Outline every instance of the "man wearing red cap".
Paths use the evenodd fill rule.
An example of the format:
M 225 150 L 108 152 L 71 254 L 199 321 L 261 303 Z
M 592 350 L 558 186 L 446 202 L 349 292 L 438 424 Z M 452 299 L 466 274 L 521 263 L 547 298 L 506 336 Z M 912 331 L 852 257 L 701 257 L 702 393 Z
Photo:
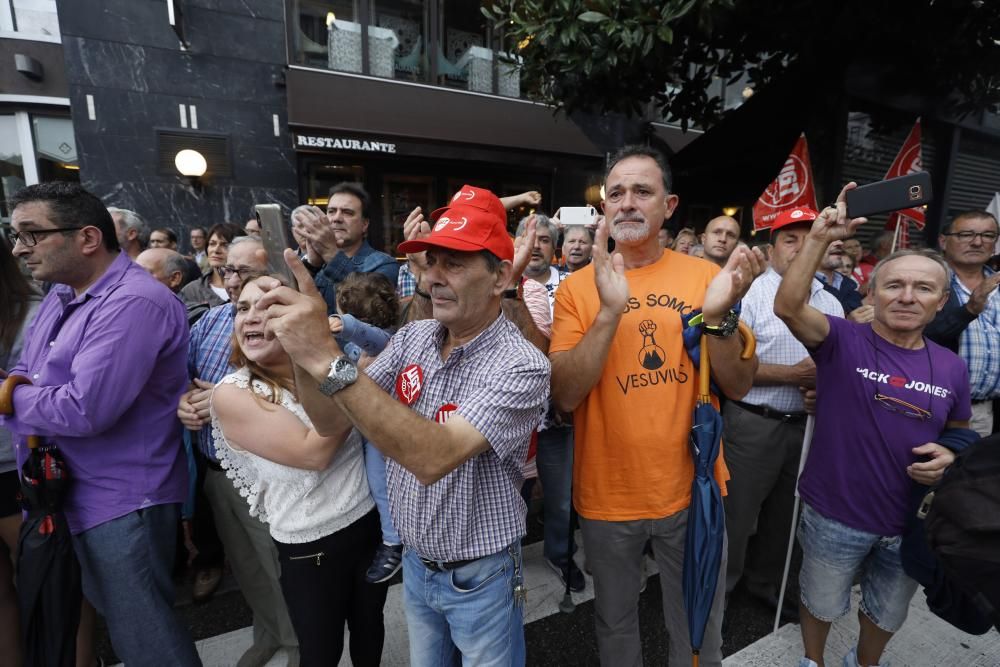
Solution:
M 537 427 L 547 400 L 550 370 L 547 360 L 500 311 L 502 298 L 516 298 L 515 282 L 527 261 L 532 243 L 515 260 L 513 244 L 506 231 L 506 211 L 498 198 L 487 190 L 464 186 L 448 206 L 432 213 L 433 227 L 423 236 L 399 245 L 404 253 L 427 251 L 423 282 L 431 296 L 433 319 L 412 322 L 397 332 L 377 359 L 361 374 L 328 333 L 325 305 L 300 261 L 288 250 L 285 258 L 297 276 L 302 293 L 274 284 L 256 307 L 268 310 L 267 332 L 277 337 L 296 365 L 296 386 L 307 412 L 319 433 L 331 435 L 357 428 L 386 455 L 390 510 L 404 545 L 404 597 L 410 636 L 410 661 L 414 666 L 453 664 L 523 665 L 525 660 L 520 539 L 525 533 L 526 506 L 520 496 L 521 472 L 532 431 Z
M 751 386 L 755 360 L 742 360 L 737 316 L 730 310 L 765 267 L 762 253 L 738 246 L 724 267 L 662 248 L 657 232 L 674 211 L 679 200 L 671 191 L 670 172 L 661 154 L 644 147 L 625 147 L 612 160 L 605 181 L 605 221 L 598 226 L 592 264 L 568 276 L 557 291 L 551 347 L 553 401 L 560 410 L 575 412 L 574 504 L 579 514 L 587 561 L 595 583 L 595 623 L 601 663 L 631 667 L 642 663 L 637 607 L 644 547 L 649 539 L 659 568 L 665 620 L 670 638 L 670 664 L 685 665 L 692 656 L 680 577 L 694 469 L 689 446 L 698 375 L 683 345 L 681 315 L 699 308 L 703 311 L 713 378 L 725 395 L 739 399 Z M 701 653 L 702 665 L 721 666 L 721 632 L 725 557 Z M 723 489 L 728 475 L 721 456 L 714 473 Z M 607 246 L 609 235 L 616 241 L 616 252 L 610 256 Z
M 753 284 L 742 301 L 741 319 L 753 329 L 757 342 L 758 365 L 751 390 L 740 400 L 727 402 L 723 408 L 725 457 L 731 475 L 725 505 L 726 528 L 729 541 L 726 593 L 731 593 L 741 578 L 747 591 L 776 609 L 793 509 L 795 486 L 806 421 L 803 392 L 815 388 L 815 366 L 806 349 L 773 312 L 774 299 L 786 270 L 798 252 L 817 213 L 804 206 L 780 212 L 771 228 L 771 265 Z M 836 297 L 825 290 L 822 282 L 816 278 L 810 286 L 809 304 L 826 314 L 843 317 L 844 311 Z M 794 599 L 786 597 L 782 615 L 787 620 L 798 620 L 798 607 Z

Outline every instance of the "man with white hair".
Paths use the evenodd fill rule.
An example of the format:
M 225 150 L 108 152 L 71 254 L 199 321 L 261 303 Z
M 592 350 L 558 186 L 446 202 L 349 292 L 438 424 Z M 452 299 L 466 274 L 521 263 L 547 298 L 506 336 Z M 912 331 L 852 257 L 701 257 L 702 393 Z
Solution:
M 150 236 L 150 227 L 139 214 L 131 210 L 112 207 L 107 208 L 113 219 L 119 244 L 122 250 L 127 253 L 130 259 L 135 260 L 142 251 L 147 247 Z

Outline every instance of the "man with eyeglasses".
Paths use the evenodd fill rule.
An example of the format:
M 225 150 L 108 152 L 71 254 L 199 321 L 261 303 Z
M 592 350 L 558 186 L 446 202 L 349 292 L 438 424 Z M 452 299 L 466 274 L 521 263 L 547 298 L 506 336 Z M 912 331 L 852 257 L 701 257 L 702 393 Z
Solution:
M 971 427 L 984 437 L 996 432 L 995 419 L 995 402 L 1000 396 L 1000 297 L 997 287 L 1000 282 L 1000 272 L 995 272 L 988 267 L 998 236 L 998 221 L 987 211 L 969 211 L 958 215 L 941 231 L 939 245 L 952 272 L 950 297 L 945 307 L 927 328 L 927 337 L 957 352 L 965 361 L 969 369 L 973 413 Z
M 948 268 L 939 255 L 925 251 L 904 250 L 889 255 L 876 265 L 869 280 L 875 319 L 866 324 L 825 315 L 807 303 L 815 274 L 830 243 L 852 236 L 865 219 L 847 220 L 845 193 L 857 185 L 850 183 L 841 192 L 835 207 L 827 207 L 813 223 L 795 260 L 784 274 L 773 309 L 810 353 L 816 366 L 817 388 L 815 435 L 798 485 L 804 508 L 797 535 L 804 554 L 800 575 L 800 616 L 805 655 L 799 667 L 822 665 L 826 639 L 832 622 L 850 611 L 852 581 L 860 575 L 862 597 L 858 645 L 844 657 L 844 666 L 877 665 L 888 640 L 904 623 L 917 583 L 904 572 L 900 555 L 901 540 L 918 486 L 934 484 L 954 459 L 954 453 L 976 437 L 967 427 L 970 414 L 968 374 L 964 363 L 954 353 L 926 339 L 924 329 L 949 298 Z
M 260 241 L 250 237 L 237 237 L 231 243 L 226 265 L 222 269 L 230 302 L 211 308 L 192 328 L 188 353 L 188 372 L 191 382 L 190 389 L 180 398 L 176 415 L 191 432 L 204 493 L 212 512 L 216 531 L 229 560 L 232 571 L 253 613 L 253 643 L 237 663 L 237 667 L 261 667 L 280 649 L 284 646 L 289 655 L 289 665 L 298 665 L 298 644 L 287 610 L 278 580 L 279 570 L 277 552 L 266 525 L 250 515 L 248 506 L 219 463 L 210 425 L 209 403 L 214 385 L 232 370 L 229 362 L 236 303 L 244 280 L 268 273 L 267 255 Z M 218 548 L 197 560 L 194 597 L 204 599 L 211 595 L 221 579 L 223 554 Z M 211 548 L 212 531 L 206 524 L 207 517 L 195 516 L 195 542 L 199 550 L 208 551 L 198 540 L 200 534 Z
M 20 361 L 9 373 L 31 381 L 13 389 L 13 414 L 0 418 L 0 423 L 15 434 L 18 464 L 27 458 L 26 437 L 34 433 L 60 449 L 73 479 L 63 507 L 81 571 L 83 594 L 106 619 L 116 656 L 129 665 L 165 664 L 188 666 L 201 665 L 190 635 L 174 611 L 172 573 L 180 504 L 185 498 L 188 476 L 174 407 L 186 384 L 184 365 L 188 336 L 183 304 L 121 250 L 112 218 L 102 201 L 75 183 L 51 182 L 26 187 L 11 198 L 14 254 L 25 262 L 34 279 L 54 283 L 25 336 L 26 343 Z M 67 590 L 68 605 L 80 605 Z

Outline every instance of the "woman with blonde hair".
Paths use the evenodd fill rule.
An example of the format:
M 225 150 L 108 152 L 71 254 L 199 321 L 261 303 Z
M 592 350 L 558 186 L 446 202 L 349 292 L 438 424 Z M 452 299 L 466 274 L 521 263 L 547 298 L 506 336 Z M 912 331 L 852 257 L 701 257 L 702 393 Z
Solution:
M 346 438 L 321 435 L 316 431 L 297 397 L 292 363 L 277 339 L 265 336 L 265 314 L 255 306 L 264 293 L 255 279 L 246 281 L 236 304 L 231 364 L 239 370 L 223 378 L 214 390 L 211 407 L 213 431 L 221 464 L 250 506 L 250 514 L 267 523 L 278 551 L 281 568 L 280 583 L 298 640 L 302 667 L 337 665 L 342 654 L 345 621 L 350 631 L 350 654 L 353 665 L 374 667 L 380 664 L 384 633 L 382 612 L 388 584 L 366 584 L 365 574 L 381 538 L 379 519 L 368 488 L 360 434 L 353 429 Z

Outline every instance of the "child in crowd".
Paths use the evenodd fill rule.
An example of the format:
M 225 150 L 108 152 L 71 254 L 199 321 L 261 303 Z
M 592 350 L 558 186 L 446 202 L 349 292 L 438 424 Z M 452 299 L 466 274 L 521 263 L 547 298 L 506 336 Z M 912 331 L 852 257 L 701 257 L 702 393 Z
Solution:
M 394 286 L 385 276 L 375 273 L 353 273 L 337 286 L 337 315 L 330 316 L 330 330 L 338 339 L 345 354 L 363 367 L 383 350 L 393 333 L 399 314 L 399 303 Z M 370 492 L 377 507 L 381 523 L 382 541 L 366 574 L 368 583 L 379 583 L 390 579 L 401 568 L 403 550 L 401 540 L 393 524 L 388 504 L 385 461 L 381 452 L 366 440 L 364 444 L 365 465 Z

